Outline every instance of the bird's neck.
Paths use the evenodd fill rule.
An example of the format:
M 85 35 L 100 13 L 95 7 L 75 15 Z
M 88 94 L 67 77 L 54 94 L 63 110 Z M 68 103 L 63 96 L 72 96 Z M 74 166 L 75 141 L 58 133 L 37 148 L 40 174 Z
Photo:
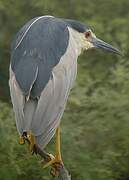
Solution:
M 83 37 L 82 33 L 80 33 L 75 30 L 71 28 L 69 28 L 70 34 L 72 36 L 75 43 L 76 51 L 78 55 L 78 57 L 81 53 L 83 49 L 83 39 L 82 35 Z

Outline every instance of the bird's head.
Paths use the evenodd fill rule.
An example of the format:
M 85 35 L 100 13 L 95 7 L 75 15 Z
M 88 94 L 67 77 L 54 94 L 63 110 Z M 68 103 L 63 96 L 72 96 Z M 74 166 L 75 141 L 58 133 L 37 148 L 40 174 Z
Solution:
M 73 30 L 72 32 L 75 39 L 79 48 L 81 49 L 79 50 L 87 50 L 93 48 L 98 48 L 114 53 L 121 55 L 121 53 L 118 49 L 107 43 L 96 37 L 96 36 L 92 31 L 89 26 L 87 26 L 75 20 L 65 20 L 69 25 L 72 29 Z
M 86 50 L 90 48 L 98 48 L 114 53 L 121 55 L 121 52 L 116 48 L 100 39 L 96 37 L 96 36 L 92 31 L 91 29 L 87 29 L 83 34 L 84 35 L 81 35 L 85 37 L 81 39 L 84 39 L 84 43 L 83 45 Z

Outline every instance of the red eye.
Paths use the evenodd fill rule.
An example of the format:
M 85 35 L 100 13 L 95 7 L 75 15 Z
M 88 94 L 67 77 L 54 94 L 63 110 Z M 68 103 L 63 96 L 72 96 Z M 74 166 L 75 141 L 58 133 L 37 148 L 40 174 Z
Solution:
M 87 32 L 85 32 L 85 37 L 88 38 L 91 36 L 91 32 L 89 31 Z

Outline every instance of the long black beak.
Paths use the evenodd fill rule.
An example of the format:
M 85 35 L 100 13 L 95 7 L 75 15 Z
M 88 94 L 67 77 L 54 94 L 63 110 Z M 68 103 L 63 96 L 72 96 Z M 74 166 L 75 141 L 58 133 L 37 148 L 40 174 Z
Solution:
M 115 53 L 121 55 L 123 54 L 118 50 L 118 49 L 107 43 L 97 38 L 94 38 L 92 42 L 94 46 L 94 47 L 103 49 L 107 51 L 109 51 L 113 53 Z

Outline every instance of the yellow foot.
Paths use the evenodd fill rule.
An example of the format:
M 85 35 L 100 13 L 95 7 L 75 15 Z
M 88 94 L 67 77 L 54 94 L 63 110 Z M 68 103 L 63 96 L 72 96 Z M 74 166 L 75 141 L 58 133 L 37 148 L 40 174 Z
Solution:
M 28 148 L 30 152 L 33 152 L 34 148 L 34 146 L 36 143 L 34 135 L 31 133 L 27 133 L 27 139 L 29 143 L 29 147 Z
M 54 156 L 50 154 L 47 155 L 49 156 L 51 160 L 42 167 L 44 168 L 48 168 L 46 167 L 52 166 L 50 173 L 53 177 L 58 177 L 59 175 L 60 168 L 63 166 L 63 162 L 60 156 L 58 155 L 57 154 L 54 158 Z
M 56 154 L 55 158 L 53 155 L 49 154 L 49 155 L 51 159 L 50 161 L 43 166 L 43 168 L 48 168 L 46 167 L 52 166 L 56 164 L 63 164 L 63 163 L 62 159 L 58 156 Z
M 57 163 L 53 165 L 51 169 L 50 174 L 54 177 L 58 177 L 60 173 L 60 169 L 62 168 L 63 164 L 59 163 Z
M 29 145 L 29 147 L 28 147 L 30 152 L 32 152 L 33 154 L 34 150 L 34 146 L 36 143 L 35 142 L 35 138 L 33 134 L 29 132 L 30 133 L 26 132 L 22 132 L 24 133 L 20 136 L 19 141 L 20 146 L 21 145 L 25 144 L 25 141 L 27 141 Z
M 19 139 L 19 144 L 21 145 L 25 144 L 25 140 L 21 135 Z

